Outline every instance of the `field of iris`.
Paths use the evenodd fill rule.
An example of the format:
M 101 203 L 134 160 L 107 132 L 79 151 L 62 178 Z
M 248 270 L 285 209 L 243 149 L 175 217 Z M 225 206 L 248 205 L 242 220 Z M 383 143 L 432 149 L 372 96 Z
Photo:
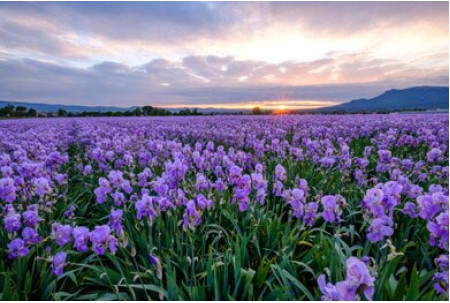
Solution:
M 0 246 L 0 298 L 22 300 L 393 300 L 448 300 L 449 200 L 449 115 L 437 115 L 220 116 L 202 117 L 37 119 L 0 121 L 0 203 L 1 207 Z

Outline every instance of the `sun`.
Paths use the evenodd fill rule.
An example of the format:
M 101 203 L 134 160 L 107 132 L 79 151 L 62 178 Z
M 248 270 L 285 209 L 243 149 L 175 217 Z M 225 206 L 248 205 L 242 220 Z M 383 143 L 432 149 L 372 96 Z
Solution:
M 277 107 L 281 110 L 285 110 L 286 108 L 286 106 L 284 105 L 280 105 Z

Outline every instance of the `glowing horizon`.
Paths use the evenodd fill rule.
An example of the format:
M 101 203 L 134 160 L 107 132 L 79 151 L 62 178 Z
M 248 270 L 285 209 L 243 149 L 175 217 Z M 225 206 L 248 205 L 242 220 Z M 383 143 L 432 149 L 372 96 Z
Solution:
M 173 108 L 193 108 L 206 109 L 211 108 L 230 109 L 234 109 L 238 110 L 241 109 L 252 109 L 259 106 L 263 110 L 287 110 L 306 109 L 310 109 L 331 106 L 339 104 L 338 102 L 326 101 L 294 101 L 290 100 L 288 101 L 256 101 L 250 102 L 243 104 L 227 103 L 213 104 L 215 105 L 207 104 L 198 104 L 194 105 L 190 104 L 164 105 L 155 105 L 156 107 Z

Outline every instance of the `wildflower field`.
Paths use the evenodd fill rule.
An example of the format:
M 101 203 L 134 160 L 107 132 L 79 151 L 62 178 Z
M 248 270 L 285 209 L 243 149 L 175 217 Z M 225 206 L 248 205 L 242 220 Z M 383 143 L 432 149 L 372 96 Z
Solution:
M 396 300 L 448 300 L 449 198 L 449 114 L 395 115 L 218 116 L 202 117 L 35 119 L 0 121 L 0 300 Z

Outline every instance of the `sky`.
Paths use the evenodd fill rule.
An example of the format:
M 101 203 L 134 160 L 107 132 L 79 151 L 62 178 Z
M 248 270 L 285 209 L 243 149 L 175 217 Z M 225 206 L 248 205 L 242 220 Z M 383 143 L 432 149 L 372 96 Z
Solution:
M 100 106 L 133 106 L 249 108 L 256 106 L 267 108 L 311 108 L 331 105 L 359 98 L 371 98 L 391 88 L 403 88 L 419 85 L 449 85 L 449 2 L 428 2 L 0 2 L 0 100 Z

